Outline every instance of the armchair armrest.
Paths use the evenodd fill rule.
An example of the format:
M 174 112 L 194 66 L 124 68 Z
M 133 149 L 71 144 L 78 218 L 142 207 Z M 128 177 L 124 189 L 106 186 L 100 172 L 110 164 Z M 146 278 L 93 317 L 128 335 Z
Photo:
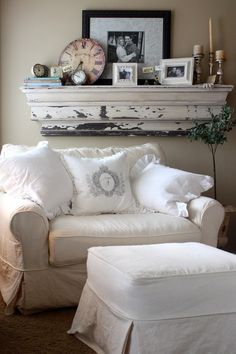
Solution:
M 48 264 L 48 241 L 49 223 L 43 209 L 32 201 L 24 199 L 18 199 L 11 197 L 8 194 L 0 192 L 0 258 L 12 267 L 18 270 L 22 270 L 45 269 Z
M 211 198 L 201 196 L 201 197 L 194 199 L 188 203 L 189 219 L 198 226 L 201 230 L 202 234 L 202 238 L 201 242 L 215 247 L 217 246 L 218 238 L 218 233 L 224 217 L 224 209 L 222 205 L 217 201 Z

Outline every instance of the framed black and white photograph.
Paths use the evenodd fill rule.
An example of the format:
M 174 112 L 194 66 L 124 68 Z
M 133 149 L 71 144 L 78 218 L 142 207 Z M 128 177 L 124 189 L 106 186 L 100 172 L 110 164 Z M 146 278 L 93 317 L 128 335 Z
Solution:
M 173 66 L 167 67 L 167 72 L 166 74 L 167 78 L 176 77 L 174 78 L 178 77 L 182 77 L 183 78 L 185 74 L 185 66 L 181 65 L 175 65 L 177 66 Z
M 144 63 L 145 34 L 144 31 L 135 32 L 129 31 L 127 32 L 109 31 L 107 41 L 107 63 L 114 63 L 118 62 L 125 63 L 129 62 L 140 63 Z
M 112 84 L 116 86 L 133 86 L 137 85 L 137 63 L 113 63 L 113 77 Z
M 160 69 L 160 81 L 162 85 L 192 85 L 193 81 L 194 62 L 194 58 L 178 58 L 176 59 L 162 59 L 160 62 L 159 71 Z
M 103 82 L 112 80 L 112 67 L 113 63 L 137 63 L 138 73 L 138 78 L 142 81 L 149 79 L 153 79 L 153 73 L 144 73 L 142 69 L 143 67 L 159 65 L 160 60 L 166 58 L 170 58 L 170 25 L 171 11 L 123 11 L 116 10 L 112 11 L 104 10 L 84 10 L 82 13 L 83 26 L 82 24 L 82 36 L 85 38 L 91 38 L 96 40 L 104 49 L 106 57 L 106 65 L 101 78 Z

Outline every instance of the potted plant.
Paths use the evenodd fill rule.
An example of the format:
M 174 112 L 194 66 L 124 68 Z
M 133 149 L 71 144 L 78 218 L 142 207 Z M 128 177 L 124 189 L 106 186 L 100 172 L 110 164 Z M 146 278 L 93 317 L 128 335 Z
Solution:
M 194 126 L 189 129 L 187 136 L 191 141 L 195 140 L 197 141 L 201 141 L 207 145 L 211 153 L 212 159 L 213 168 L 214 188 L 214 198 L 217 199 L 217 189 L 216 166 L 216 155 L 217 149 L 220 145 L 224 144 L 227 140 L 227 133 L 231 131 L 236 124 L 236 119 L 232 117 L 233 110 L 229 105 L 224 105 L 221 110 L 219 114 L 213 114 L 210 110 L 211 119 L 208 121 L 202 123 L 196 122 Z
M 224 144 L 227 140 L 227 135 L 232 129 L 236 124 L 236 119 L 232 117 L 233 110 L 229 105 L 224 105 L 221 110 L 219 114 L 213 114 L 210 110 L 211 118 L 209 121 L 201 123 L 195 121 L 195 125 L 188 131 L 187 137 L 191 140 L 201 141 L 207 145 L 211 153 L 212 159 L 213 168 L 214 188 L 214 198 L 217 199 L 217 189 L 216 166 L 216 155 L 217 149 L 220 145 Z M 225 206 L 225 217 L 220 230 L 218 240 L 218 247 L 222 247 L 226 245 L 228 241 L 227 235 L 230 217 L 230 213 L 235 212 L 236 208 L 232 206 Z

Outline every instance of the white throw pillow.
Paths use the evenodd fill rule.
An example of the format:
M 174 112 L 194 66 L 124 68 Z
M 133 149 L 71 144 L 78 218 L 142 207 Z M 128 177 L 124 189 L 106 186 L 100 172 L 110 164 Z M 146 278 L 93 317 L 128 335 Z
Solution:
M 131 190 L 129 176 L 129 165 L 127 162 L 127 153 L 121 152 L 108 157 L 98 158 L 80 158 L 64 154 L 64 159 L 73 178 L 76 190 L 76 194 L 73 198 L 72 203 L 72 209 L 71 213 L 77 215 L 108 213 L 116 213 L 128 211 L 134 207 L 135 202 Z
M 69 207 L 73 194 L 73 183 L 58 154 L 50 149 L 47 145 L 41 144 L 37 147 L 33 148 L 29 151 L 7 158 L 0 157 L 0 185 L 2 185 L 5 191 L 16 197 L 26 198 L 31 200 L 42 206 L 48 218 L 51 219 L 55 216 L 60 214 L 69 212 Z
M 146 208 L 176 216 L 188 217 L 187 203 L 191 200 L 200 196 L 201 193 L 209 189 L 213 186 L 213 177 L 202 175 L 179 170 L 162 165 L 152 161 L 140 174 L 137 178 L 134 179 L 132 185 L 134 194 L 140 204 Z
M 10 144 L 5 144 L 2 146 L 1 153 L 1 157 L 7 158 L 10 157 L 24 153 L 30 151 L 36 147 L 47 146 L 49 146 L 48 141 L 40 141 L 37 145 L 37 146 L 18 145 Z

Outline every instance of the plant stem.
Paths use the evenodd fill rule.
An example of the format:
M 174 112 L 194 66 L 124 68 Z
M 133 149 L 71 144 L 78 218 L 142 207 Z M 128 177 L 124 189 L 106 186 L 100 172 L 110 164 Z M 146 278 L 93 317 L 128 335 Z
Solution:
M 209 145 L 211 151 L 213 164 L 213 170 L 214 186 L 214 199 L 218 200 L 217 199 L 217 190 L 216 186 L 217 182 L 216 177 L 216 161 L 215 157 L 216 151 L 217 146 Z

